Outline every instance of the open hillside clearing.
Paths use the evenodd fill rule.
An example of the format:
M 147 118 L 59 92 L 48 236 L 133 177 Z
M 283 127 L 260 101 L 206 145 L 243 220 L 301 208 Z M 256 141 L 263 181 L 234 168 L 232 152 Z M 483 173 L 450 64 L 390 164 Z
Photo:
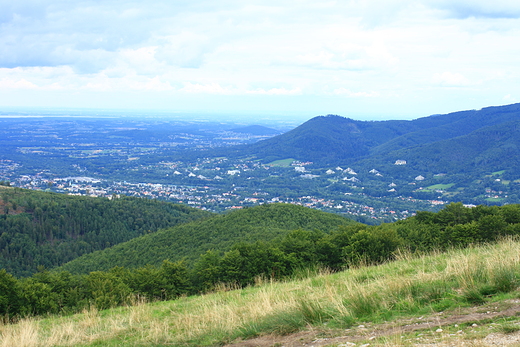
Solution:
M 398 255 L 399 260 L 379 266 L 368 266 L 332 274 L 324 272 L 301 274 L 300 279 L 282 283 L 258 280 L 257 286 L 234 291 L 232 286 L 222 286 L 218 292 L 201 296 L 187 297 L 172 301 L 146 304 L 137 302 L 133 306 L 101 311 L 94 308 L 74 316 L 24 319 L 15 324 L 0 325 L 0 346 L 213 346 L 229 344 L 236 346 L 349 346 L 358 345 L 407 346 L 411 345 L 468 346 L 506 345 L 507 341 L 517 344 L 520 330 L 520 294 L 517 290 L 520 277 L 520 242 L 508 239 L 495 244 L 418 257 L 402 254 Z

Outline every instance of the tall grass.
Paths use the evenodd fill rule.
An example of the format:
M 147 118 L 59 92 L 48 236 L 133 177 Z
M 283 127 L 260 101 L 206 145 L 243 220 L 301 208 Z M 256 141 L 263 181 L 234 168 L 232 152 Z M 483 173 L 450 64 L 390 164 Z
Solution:
M 375 322 L 389 320 L 403 315 L 422 314 L 486 301 L 494 294 L 510 292 L 518 287 L 520 271 L 520 242 L 509 239 L 493 245 L 417 257 L 406 254 L 399 255 L 397 261 L 378 266 L 358 268 L 339 273 L 313 272 L 307 277 L 283 283 L 279 283 L 258 279 L 258 286 L 235 290 L 231 287 L 222 287 L 220 291 L 202 296 L 185 298 L 167 302 L 149 303 L 137 302 L 132 306 L 103 311 L 92 309 L 73 316 L 22 320 L 16 324 L 0 326 L 0 346 L 84 346 L 189 345 L 198 346 L 223 344 L 239 338 L 245 339 L 265 334 L 286 334 L 312 326 L 342 328 L 368 321 Z

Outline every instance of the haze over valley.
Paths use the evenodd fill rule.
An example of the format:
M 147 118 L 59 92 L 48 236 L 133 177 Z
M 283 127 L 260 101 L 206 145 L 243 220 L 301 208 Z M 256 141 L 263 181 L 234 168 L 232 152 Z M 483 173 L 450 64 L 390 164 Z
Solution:
M 447 203 L 461 201 L 467 205 L 517 203 L 520 178 L 516 176 L 518 165 L 517 125 L 520 113 L 518 104 L 420 118 L 412 121 L 358 121 L 338 116 L 318 116 L 291 129 L 287 124 L 271 122 L 272 127 L 230 122 L 170 120 L 162 118 L 88 117 L 2 118 L 0 180 L 19 187 L 71 194 L 106 197 L 125 195 L 160 199 L 216 212 L 274 202 L 286 202 L 342 214 L 364 222 L 377 223 L 405 218 L 420 210 L 435 211 Z

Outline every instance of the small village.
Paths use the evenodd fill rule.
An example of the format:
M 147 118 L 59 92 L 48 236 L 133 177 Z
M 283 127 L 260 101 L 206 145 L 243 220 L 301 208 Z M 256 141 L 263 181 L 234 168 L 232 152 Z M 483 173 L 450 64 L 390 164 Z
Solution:
M 409 208 L 397 209 L 395 204 L 388 204 L 380 197 L 370 199 L 363 190 L 357 172 L 353 169 L 336 167 L 332 169 L 322 170 L 309 169 L 313 163 L 295 161 L 265 165 L 254 162 L 229 163 L 225 158 L 217 159 L 201 159 L 196 165 L 186 165 L 182 163 L 161 163 L 157 165 L 136 168 L 140 173 L 154 171 L 176 181 L 176 184 L 147 182 L 134 182 L 91 177 L 80 165 L 76 165 L 79 176 L 58 177 L 47 169 L 33 175 L 13 176 L 18 165 L 10 161 L 0 162 L 0 177 L 4 177 L 13 186 L 30 189 L 50 191 L 72 195 L 113 198 L 129 196 L 161 200 L 184 204 L 200 209 L 215 212 L 219 212 L 270 203 L 289 203 L 354 217 L 364 221 L 371 220 L 375 223 L 398 220 L 414 215 L 415 211 Z M 283 189 L 255 187 L 255 180 L 263 183 L 279 179 L 283 176 L 302 187 L 300 194 Z M 320 179 L 330 184 L 342 185 L 345 191 L 318 195 L 308 194 L 314 190 L 310 184 L 318 184 Z M 422 201 L 409 197 L 397 197 L 405 205 L 418 206 L 424 209 L 433 206 L 446 204 L 441 200 Z M 381 175 L 376 169 L 368 173 L 375 176 Z M 395 184 L 391 184 L 387 190 L 395 190 Z M 373 205 L 364 202 L 375 201 Z

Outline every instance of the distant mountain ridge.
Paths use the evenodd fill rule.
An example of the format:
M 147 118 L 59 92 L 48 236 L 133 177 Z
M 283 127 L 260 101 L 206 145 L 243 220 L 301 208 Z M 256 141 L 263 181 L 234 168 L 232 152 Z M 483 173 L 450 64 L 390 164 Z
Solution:
M 411 151 L 415 148 L 422 152 L 421 146 L 436 143 L 440 141 L 451 141 L 460 137 L 456 144 L 464 146 L 465 136 L 474 133 L 470 141 L 475 141 L 474 136 L 486 136 L 486 132 L 475 132 L 480 129 L 520 120 L 520 103 L 510 105 L 489 107 L 478 110 L 461 111 L 442 115 L 435 115 L 411 120 L 367 121 L 359 121 L 335 115 L 320 116 L 313 118 L 294 129 L 281 135 L 249 145 L 241 146 L 235 148 L 223 149 L 231 156 L 254 156 L 266 162 L 280 159 L 291 158 L 302 161 L 309 161 L 321 164 L 349 164 L 376 156 L 382 156 L 397 151 Z M 493 144 L 483 139 L 482 143 Z
M 368 161 L 377 162 L 391 162 L 405 157 L 411 168 L 428 167 L 430 171 L 460 173 L 478 171 L 483 168 L 512 169 L 516 170 L 520 168 L 520 119 L 480 128 L 466 135 L 401 149 L 372 156 Z

